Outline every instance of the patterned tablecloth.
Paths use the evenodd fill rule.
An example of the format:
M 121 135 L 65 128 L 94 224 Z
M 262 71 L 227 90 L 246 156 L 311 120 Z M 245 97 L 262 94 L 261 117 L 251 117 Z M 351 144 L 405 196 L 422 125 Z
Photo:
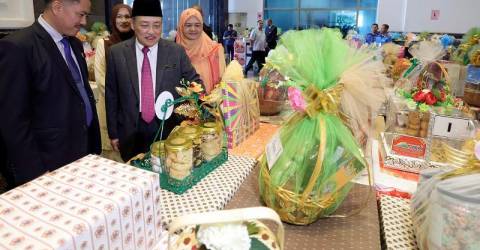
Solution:
M 90 155 L 85 157 L 59 169 L 44 175 L 26 184 L 9 191 L 0 196 L 0 249 L 151 249 L 161 236 L 160 191 L 157 174 L 141 170 L 124 164 L 120 164 L 97 156 Z
M 253 158 L 230 155 L 228 161 L 209 174 L 192 188 L 181 195 L 175 194 L 166 190 L 161 189 L 161 207 L 162 223 L 170 223 L 173 218 L 185 214 L 205 212 L 220 210 L 229 202 L 252 170 L 256 162 Z
M 268 143 L 274 134 L 278 131 L 279 127 L 278 125 L 269 124 L 265 123 L 260 123 L 260 128 L 252 135 L 247 139 L 237 146 L 228 152 L 234 155 L 245 156 L 250 157 L 256 159 L 264 152 L 266 144 Z
M 380 214 L 382 225 L 382 230 L 386 245 L 385 248 L 389 250 L 403 249 L 408 250 L 414 250 L 418 249 L 415 236 L 411 217 L 410 206 L 410 200 L 408 199 L 399 198 L 386 195 L 382 195 L 380 198 Z

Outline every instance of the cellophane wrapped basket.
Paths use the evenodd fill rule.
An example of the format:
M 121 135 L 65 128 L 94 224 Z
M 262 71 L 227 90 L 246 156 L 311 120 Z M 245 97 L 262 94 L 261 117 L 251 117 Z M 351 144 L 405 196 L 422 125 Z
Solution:
M 304 102 L 303 110 L 301 100 L 295 113 L 279 131 L 279 137 L 283 149 L 274 163 L 267 163 L 266 157 L 262 157 L 259 182 L 261 196 L 267 205 L 275 210 L 285 222 L 302 225 L 310 224 L 319 218 L 332 214 L 339 206 L 345 198 L 352 186 L 350 181 L 367 166 L 356 138 L 369 132 L 369 115 L 371 110 L 377 110 L 385 99 L 383 84 L 388 82 L 385 76 L 383 62 L 373 60 L 374 55 L 367 51 L 351 48 L 341 37 L 340 31 L 329 29 L 316 30 L 290 31 L 283 35 L 277 48 L 269 53 L 267 60 L 267 66 L 277 69 L 288 81 L 289 86 L 298 90 Z

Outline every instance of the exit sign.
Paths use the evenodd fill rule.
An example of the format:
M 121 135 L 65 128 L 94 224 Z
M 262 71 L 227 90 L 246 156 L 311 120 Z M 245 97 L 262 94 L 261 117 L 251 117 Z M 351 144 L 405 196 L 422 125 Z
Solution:
M 440 14 L 440 10 L 432 10 L 431 15 L 431 20 L 439 20 Z

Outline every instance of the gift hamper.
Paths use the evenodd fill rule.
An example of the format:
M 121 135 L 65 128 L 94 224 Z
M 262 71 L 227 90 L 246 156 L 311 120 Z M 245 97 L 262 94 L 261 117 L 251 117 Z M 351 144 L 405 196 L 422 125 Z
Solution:
M 464 96 L 464 100 L 469 104 L 476 106 L 480 106 L 480 28 L 476 27 L 469 30 L 463 37 L 462 42 L 455 52 L 453 54 L 453 58 L 458 62 L 466 66 L 466 74 Z
M 193 186 L 228 159 L 228 155 L 226 147 L 226 139 L 220 106 L 222 96 L 220 87 L 213 89 L 210 95 L 205 95 L 202 86 L 196 83 L 182 82 L 176 89 L 181 96 L 178 100 L 166 99 L 160 111 L 162 123 L 148 152 L 143 157 L 131 161 L 131 165 L 147 170 L 160 173 L 160 187 L 177 194 L 182 194 Z M 172 109 L 177 104 L 174 112 L 187 118 L 181 125 L 172 130 L 165 141 L 157 141 L 158 138 L 162 138 L 163 128 L 163 121 L 167 118 L 168 108 Z
M 422 172 L 417 191 L 413 196 L 411 206 L 413 223 L 419 249 L 480 249 L 480 239 L 478 235 L 480 232 L 480 191 L 480 170 L 478 162 L 464 168 L 456 169 L 446 168 L 430 170 L 426 170 Z
M 321 217 L 328 216 L 334 212 L 345 198 L 352 186 L 350 180 L 367 166 L 357 139 L 369 133 L 369 118 L 370 110 L 377 110 L 384 101 L 383 83 L 387 82 L 384 72 L 384 65 L 379 61 L 373 61 L 374 54 L 350 47 L 342 38 L 340 32 L 327 28 L 315 30 L 290 31 L 282 35 L 278 46 L 269 53 L 268 61 L 287 81 L 292 106 L 296 111 L 267 146 L 266 152 L 262 158 L 259 179 L 261 197 L 266 204 L 277 212 L 282 220 L 289 223 L 304 225 L 312 223 Z
M 402 78 L 396 84 L 396 93 L 389 96 L 387 104 L 387 119 L 385 132 L 381 134 L 382 146 L 382 155 L 385 167 L 416 173 L 424 169 L 452 164 L 447 158 L 453 152 L 452 148 L 461 148 L 466 141 L 474 137 L 475 131 L 478 126 L 467 106 L 459 99 L 451 95 L 449 77 L 445 64 L 437 60 L 445 52 L 439 44 L 425 41 L 410 47 L 410 53 L 416 56 L 412 61 L 410 66 L 404 73 Z
M 169 225 L 169 236 L 168 249 L 183 250 L 199 249 L 216 250 L 263 250 L 284 249 L 284 229 L 278 215 L 271 209 L 264 207 L 256 207 L 252 208 L 248 208 L 218 211 L 206 213 L 185 215 L 177 218 Z M 267 220 L 274 223 L 278 229 L 275 235 L 270 228 L 259 220 Z
M 269 116 L 270 115 L 275 115 L 279 114 L 282 110 L 284 105 L 287 100 L 287 87 L 284 85 L 285 79 L 278 71 L 271 67 L 270 67 L 268 61 L 260 72 L 260 82 L 258 90 L 260 114 Z

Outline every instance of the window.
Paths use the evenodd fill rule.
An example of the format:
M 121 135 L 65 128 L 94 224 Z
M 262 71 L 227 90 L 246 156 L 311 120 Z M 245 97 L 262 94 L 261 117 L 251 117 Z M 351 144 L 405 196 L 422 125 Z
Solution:
M 298 1 L 301 1 L 299 0 L 271 0 L 263 2 L 265 3 L 265 8 L 297 8 L 298 6 Z
M 265 12 L 264 14 L 265 18 L 272 18 L 273 22 L 284 31 L 291 29 L 305 29 L 315 27 L 334 27 L 339 28 L 345 32 L 351 29 L 355 29 L 362 34 L 369 33 L 371 24 L 376 21 L 376 12 L 378 0 L 264 0 Z

